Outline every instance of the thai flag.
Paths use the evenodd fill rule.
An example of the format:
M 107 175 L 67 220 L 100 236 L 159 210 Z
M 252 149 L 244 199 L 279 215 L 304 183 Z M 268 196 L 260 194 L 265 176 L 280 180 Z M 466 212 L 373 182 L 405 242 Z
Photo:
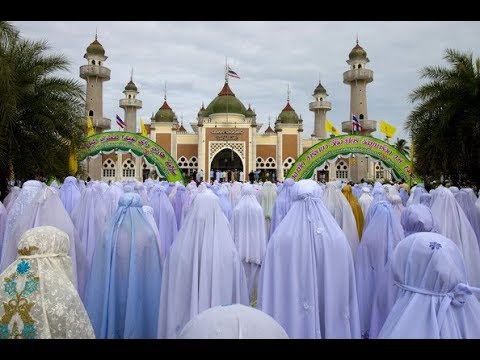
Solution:
M 237 73 L 233 71 L 229 66 L 228 69 L 228 73 L 227 71 L 228 76 L 234 77 L 235 78 L 240 79 L 240 78 Z
M 119 127 L 123 129 L 124 127 L 125 129 L 126 124 L 120 117 L 117 113 L 116 116 L 116 121 Z
M 353 113 L 352 115 L 352 121 L 353 131 L 362 131 L 363 129 L 359 121 L 355 115 Z

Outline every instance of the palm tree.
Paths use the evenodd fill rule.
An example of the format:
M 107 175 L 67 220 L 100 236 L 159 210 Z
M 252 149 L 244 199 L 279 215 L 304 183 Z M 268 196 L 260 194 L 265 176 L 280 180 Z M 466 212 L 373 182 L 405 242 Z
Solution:
M 409 154 L 410 148 L 407 144 L 407 142 L 405 139 L 401 139 L 397 138 L 396 143 L 395 141 L 394 147 L 401 153 L 409 157 Z
M 77 81 L 53 75 L 57 71 L 67 70 L 69 63 L 63 55 L 45 54 L 49 48 L 45 41 L 34 41 L 23 39 L 11 25 L 5 22 L 0 22 L 0 183 L 4 186 L 13 169 L 16 179 L 30 179 L 38 176 L 63 178 L 68 175 L 68 160 L 71 148 L 78 149 L 84 139 L 84 127 L 82 123 L 84 112 L 83 89 Z M 0 187 L 3 197 L 6 192 Z
M 463 53 L 450 49 L 446 49 L 444 57 L 450 67 L 428 66 L 421 71 L 421 77 L 431 81 L 418 87 L 410 95 L 411 100 L 418 103 L 409 116 L 405 128 L 411 133 L 415 147 L 415 168 L 421 176 L 438 178 L 442 175 L 450 179 L 456 184 L 463 181 L 470 181 L 479 184 L 480 178 L 480 59 L 474 60 L 472 53 Z

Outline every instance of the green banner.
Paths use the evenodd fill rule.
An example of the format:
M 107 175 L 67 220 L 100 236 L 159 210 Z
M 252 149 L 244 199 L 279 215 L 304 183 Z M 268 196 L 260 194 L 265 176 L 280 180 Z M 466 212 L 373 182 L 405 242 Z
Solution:
M 404 179 L 408 184 L 411 176 L 411 161 L 403 154 L 391 145 L 379 139 L 370 136 L 352 135 L 343 135 L 324 140 L 314 145 L 303 153 L 292 166 L 288 172 L 287 177 L 297 181 L 301 179 L 309 179 L 313 177 L 314 170 L 328 160 L 332 159 L 339 155 L 346 155 L 355 153 L 367 155 L 382 161 L 384 165 L 392 170 L 398 179 Z M 413 173 L 412 181 L 419 183 L 422 181 Z
M 80 161 L 90 156 L 93 156 L 103 151 L 120 150 L 126 151 L 131 150 L 136 156 L 144 156 L 149 163 L 154 165 L 161 174 L 165 177 L 168 182 L 174 182 L 178 181 L 185 184 L 185 180 L 182 172 L 175 161 L 168 152 L 163 149 L 160 145 L 145 137 L 134 133 L 119 131 L 105 132 L 96 134 L 86 138 L 83 147 L 80 152 L 79 157 Z

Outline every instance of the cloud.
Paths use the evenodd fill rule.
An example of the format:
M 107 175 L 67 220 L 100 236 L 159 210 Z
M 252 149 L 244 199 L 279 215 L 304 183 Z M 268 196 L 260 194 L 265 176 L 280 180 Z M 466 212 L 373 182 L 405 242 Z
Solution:
M 387 121 L 397 127 L 396 137 L 409 139 L 402 127 L 413 106 L 407 95 L 424 81 L 419 79 L 419 70 L 426 65 L 445 65 L 442 57 L 446 47 L 471 51 L 480 47 L 480 22 L 379 22 L 260 22 L 187 21 L 169 22 L 136 21 L 132 22 L 77 22 L 33 21 L 35 22 L 12 22 L 26 38 L 47 39 L 53 51 L 65 54 L 72 62 L 69 76 L 79 79 L 78 68 L 86 62 L 83 56 L 98 27 L 98 38 L 104 47 L 108 58 L 105 65 L 111 69 L 111 80 L 104 84 L 104 116 L 113 120 L 116 113 L 122 114 L 123 110 L 118 107 L 118 102 L 123 96 L 122 91 L 129 80 L 131 68 L 134 67 L 134 80 L 140 92 L 139 97 L 143 102 L 143 108 L 137 113 L 147 122 L 163 103 L 163 88 L 166 80 L 168 102 L 179 118 L 182 113 L 185 126 L 194 120 L 203 101 L 206 107 L 215 97 L 223 85 L 225 57 L 241 78 L 230 80 L 232 90 L 247 107 L 250 102 L 257 112 L 257 121 L 268 127 L 268 117 L 276 118 L 286 103 L 287 83 L 291 89 L 291 104 L 304 120 L 305 137 L 313 132 L 314 114 L 308 110 L 308 105 L 313 99 L 312 94 L 320 78 L 329 95 L 333 108 L 326 116 L 340 129 L 340 122 L 349 120 L 350 108 L 350 88 L 343 83 L 343 72 L 348 69 L 346 61 L 358 33 L 361 46 L 367 51 L 370 62 L 368 67 L 374 71 L 374 81 L 367 86 L 368 114 L 370 119 Z M 376 136 L 384 138 L 382 133 L 375 132 Z M 114 120 L 111 128 L 117 127 Z

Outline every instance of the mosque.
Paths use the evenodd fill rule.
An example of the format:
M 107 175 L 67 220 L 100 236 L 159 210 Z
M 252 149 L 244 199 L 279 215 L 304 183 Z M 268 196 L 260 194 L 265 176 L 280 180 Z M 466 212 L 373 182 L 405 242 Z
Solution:
M 227 79 L 214 99 L 205 107 L 201 106 L 196 120 L 190 123 L 194 132 L 187 132 L 164 96 L 164 101 L 151 119 L 151 124 L 146 124 L 148 137 L 169 152 L 186 176 L 201 170 L 207 180 L 211 170 L 243 172 L 247 181 L 250 171 L 260 171 L 272 180 L 283 181 L 288 171 L 298 157 L 306 150 L 328 136 L 325 128 L 326 116 L 332 105 L 328 100 L 328 93 L 319 81 L 313 92 L 313 101 L 309 103 L 309 110 L 314 113 L 314 131 L 309 138 L 303 138 L 303 119 L 295 112 L 288 95 L 286 103 L 276 119 L 273 128 L 269 124 L 265 131 L 261 131 L 263 123 L 258 121 L 255 111 L 250 106 L 246 107 L 231 89 Z M 356 116 L 362 127 L 361 135 L 369 135 L 376 130 L 376 121 L 368 119 L 366 87 L 373 79 L 373 71 L 365 67 L 369 61 L 366 51 L 359 45 L 358 40 L 349 54 L 347 62 L 349 69 L 343 73 L 343 82 L 351 87 L 349 120 L 342 123 L 342 132 L 352 133 L 352 113 Z M 86 81 L 86 113 L 92 120 L 96 134 L 110 129 L 111 120 L 103 116 L 103 82 L 110 80 L 111 71 L 105 65 L 107 58 L 103 47 L 96 38 L 87 48 L 84 57 L 88 63 L 80 67 L 80 77 Z M 115 153 L 103 154 L 87 160 L 87 172 L 92 179 L 119 181 L 130 178 L 142 181 L 155 172 L 143 158 L 123 150 Z M 354 154 L 347 157 L 338 157 L 326 162 L 316 169 L 313 177 L 317 180 L 351 180 L 356 182 L 362 179 L 387 179 L 392 175 L 381 163 L 364 155 Z M 119 100 L 119 107 L 124 110 L 125 131 L 136 133 L 137 125 L 137 110 L 142 108 L 142 101 L 138 98 L 139 90 L 131 78 L 123 90 L 124 98 Z

